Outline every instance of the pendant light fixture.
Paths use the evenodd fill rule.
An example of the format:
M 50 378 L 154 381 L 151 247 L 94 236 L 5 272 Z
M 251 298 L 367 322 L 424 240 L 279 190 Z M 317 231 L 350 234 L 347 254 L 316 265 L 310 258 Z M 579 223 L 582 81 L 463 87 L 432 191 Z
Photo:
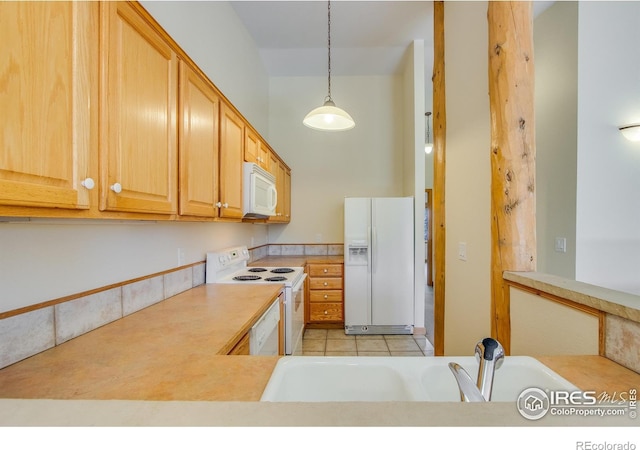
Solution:
M 432 152 L 433 148 L 433 143 L 431 142 L 430 135 L 430 124 L 429 124 L 431 112 L 427 112 L 425 113 L 426 119 L 426 129 L 425 148 L 425 152 L 426 154 L 430 154 Z
M 635 124 L 631 125 L 627 125 L 619 127 L 619 129 L 622 133 L 625 138 L 633 142 L 637 142 L 640 141 L 640 124 Z
M 304 125 L 310 128 L 323 131 L 339 131 L 352 129 L 355 125 L 355 123 L 351 116 L 345 111 L 335 106 L 331 96 L 331 3 L 330 0 L 328 2 L 328 94 L 325 98 L 323 106 L 313 109 L 303 120 Z

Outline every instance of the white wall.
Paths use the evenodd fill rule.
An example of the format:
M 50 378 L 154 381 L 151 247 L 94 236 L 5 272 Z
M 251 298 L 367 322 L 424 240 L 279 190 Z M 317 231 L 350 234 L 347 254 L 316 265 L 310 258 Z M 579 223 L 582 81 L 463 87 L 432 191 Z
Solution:
M 490 269 L 491 265 L 490 196 L 491 178 L 490 155 L 490 122 L 489 113 L 487 44 L 488 40 L 487 11 L 487 2 L 483 1 L 457 2 L 445 2 L 445 70 L 447 120 L 445 190 L 446 199 L 445 214 L 446 228 L 445 273 L 446 277 L 445 294 L 445 354 L 471 354 L 478 340 L 490 335 Z M 460 242 L 466 243 L 467 261 L 458 260 L 458 246 Z
M 32 223 L 0 223 L 0 313 L 110 284 L 123 281 L 179 266 L 177 252 L 178 246 L 185 249 L 185 264 L 204 260 L 205 251 L 233 245 L 257 246 L 267 243 L 267 225 L 208 223 L 119 223 L 111 221 L 62 221 L 52 220 L 37 220 Z M 268 80 L 255 46 L 230 6 L 225 2 L 146 2 L 142 4 L 155 16 L 178 43 L 211 78 L 222 91 L 257 128 L 259 132 L 268 139 Z
M 536 147 L 536 231 L 538 262 L 537 271 L 575 279 L 576 236 L 577 131 L 578 85 L 577 81 L 578 59 L 578 4 L 574 2 L 558 2 L 536 18 L 534 24 L 535 95 Z M 555 237 L 565 238 L 567 243 L 565 253 L 555 251 Z
M 232 245 L 266 244 L 266 227 L 262 225 L 211 223 L 182 223 L 111 221 L 80 221 L 45 219 L 35 220 L 30 223 L 0 223 L 0 312 L 7 311 L 154 273 L 180 266 L 178 259 L 178 248 L 184 249 L 184 264 L 204 261 L 206 250 L 216 250 Z
M 640 188 L 640 144 L 626 141 L 617 128 L 630 123 L 640 123 L 640 84 L 637 77 L 640 72 L 640 55 L 637 50 L 640 43 L 640 2 L 579 2 L 578 130 L 577 219 L 576 280 L 640 295 Z
M 372 76 L 332 77 L 332 96 L 337 106 L 344 108 L 354 119 L 357 125 L 351 130 L 331 133 L 313 130 L 304 126 L 301 121 L 311 109 L 321 105 L 327 92 L 327 77 L 273 77 L 270 81 L 270 141 L 292 169 L 292 222 L 287 225 L 269 225 L 269 243 L 343 243 L 343 214 L 344 196 L 403 196 L 403 97 L 401 76 Z

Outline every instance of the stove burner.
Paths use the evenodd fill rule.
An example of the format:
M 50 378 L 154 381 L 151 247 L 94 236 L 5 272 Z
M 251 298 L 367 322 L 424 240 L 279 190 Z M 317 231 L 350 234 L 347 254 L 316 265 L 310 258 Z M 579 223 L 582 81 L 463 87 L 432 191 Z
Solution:
M 288 268 L 277 268 L 273 269 L 269 272 L 276 273 L 289 273 L 294 272 L 294 269 Z
M 271 281 L 275 282 L 282 281 L 286 281 L 287 279 L 286 277 L 282 276 L 273 276 L 275 277 L 269 277 L 264 279 L 267 281 Z
M 233 277 L 233 280 L 240 281 L 251 281 L 260 280 L 261 278 L 260 276 L 252 275 L 239 275 L 241 276 L 237 276 Z
M 264 272 L 268 270 L 264 268 L 256 267 L 257 268 L 252 268 L 248 269 L 248 272 Z

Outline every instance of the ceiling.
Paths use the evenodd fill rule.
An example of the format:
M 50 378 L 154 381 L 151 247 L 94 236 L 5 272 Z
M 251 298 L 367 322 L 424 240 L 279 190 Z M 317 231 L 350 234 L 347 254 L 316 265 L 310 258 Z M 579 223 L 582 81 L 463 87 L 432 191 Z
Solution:
M 338 76 L 361 75 L 390 75 L 400 71 L 402 58 L 412 41 L 418 39 L 424 41 L 425 55 L 425 74 L 432 73 L 433 49 L 433 1 L 332 0 L 331 5 L 331 73 Z M 327 74 L 327 22 L 328 3 L 322 0 L 286 1 L 242 1 L 229 2 L 255 41 L 269 76 L 322 76 Z M 534 1 L 534 15 L 538 14 L 551 5 L 554 1 Z
M 433 57 L 432 1 L 362 1 L 332 0 L 331 5 L 331 75 L 385 75 L 398 72 L 402 58 L 413 39 L 422 39 L 425 43 L 425 54 L 430 68 Z M 327 74 L 327 42 L 328 2 L 319 0 L 303 1 L 230 1 L 231 5 L 252 36 L 270 76 L 319 76 Z

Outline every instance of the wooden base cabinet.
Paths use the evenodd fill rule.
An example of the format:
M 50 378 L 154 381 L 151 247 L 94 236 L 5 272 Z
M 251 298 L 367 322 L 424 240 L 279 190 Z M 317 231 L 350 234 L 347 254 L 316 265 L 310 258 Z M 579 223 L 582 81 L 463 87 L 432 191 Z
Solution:
M 311 263 L 307 265 L 308 281 L 307 309 L 308 313 L 307 323 L 312 324 L 331 324 L 344 323 L 343 304 L 343 265 L 334 263 L 330 264 L 317 264 Z

